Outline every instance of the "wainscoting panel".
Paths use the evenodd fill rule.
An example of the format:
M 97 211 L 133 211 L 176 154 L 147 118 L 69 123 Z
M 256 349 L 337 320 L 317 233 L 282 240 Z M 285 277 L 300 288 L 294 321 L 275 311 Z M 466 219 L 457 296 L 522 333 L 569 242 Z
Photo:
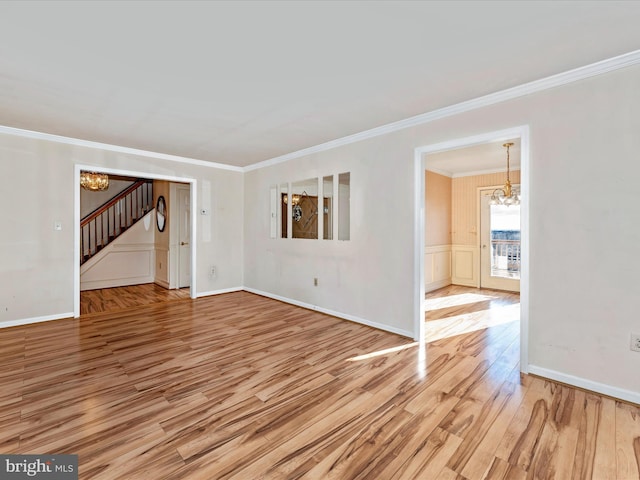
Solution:
M 463 245 L 452 245 L 452 284 L 474 287 L 479 287 L 479 254 L 477 246 Z
M 154 282 L 155 270 L 155 257 L 154 234 L 155 224 L 150 211 L 142 220 L 137 222 L 97 254 L 82 265 L 80 271 L 80 291 L 148 283 Z
M 114 245 L 102 256 L 85 271 L 81 275 L 81 291 L 103 288 L 150 283 L 154 281 L 154 244 L 144 245 Z
M 452 270 L 451 245 L 440 245 L 440 246 L 425 247 L 425 292 L 427 293 L 442 287 L 452 284 Z
M 169 249 L 165 247 L 156 245 L 155 248 L 155 277 L 153 282 L 168 289 L 171 288 L 170 281 L 170 272 L 171 258 Z

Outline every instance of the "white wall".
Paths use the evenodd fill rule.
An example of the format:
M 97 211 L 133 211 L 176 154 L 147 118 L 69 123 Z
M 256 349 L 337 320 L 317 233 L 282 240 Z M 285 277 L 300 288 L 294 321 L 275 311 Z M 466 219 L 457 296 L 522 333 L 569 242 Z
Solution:
M 69 315 L 74 311 L 74 269 L 77 261 L 74 257 L 74 174 L 76 164 L 184 178 L 194 178 L 197 182 L 197 207 L 202 205 L 209 209 L 209 215 L 197 217 L 196 261 L 198 265 L 196 287 L 199 294 L 242 286 L 243 233 L 242 228 L 243 204 L 236 199 L 243 197 L 243 173 L 127 154 L 5 134 L 0 134 L 0 200 L 4 206 L 0 212 L 0 325 L 28 319 Z M 217 276 L 210 279 L 206 265 L 217 265 Z M 54 221 L 62 222 L 62 231 L 54 231 Z
M 640 296 L 638 292 L 640 229 L 640 191 L 633 183 L 640 175 L 640 88 L 640 66 L 621 70 L 422 125 L 245 173 L 245 205 L 253 206 L 245 214 L 245 285 L 251 288 L 350 315 L 411 336 L 413 325 L 413 254 L 413 175 L 414 148 L 526 124 L 530 126 L 531 139 L 530 182 L 530 328 L 529 355 L 531 370 L 566 379 L 576 378 L 586 386 L 612 387 L 612 394 L 623 391 L 640 393 L 640 355 L 629 350 L 629 333 L 639 330 Z M 269 239 L 269 187 L 280 183 L 351 170 L 351 242 Z M 319 287 L 314 287 L 311 278 L 319 277 Z
M 134 181 L 120 180 L 110 178 L 109 183 L 109 188 L 104 191 L 90 191 L 83 189 L 80 190 L 80 200 L 81 206 L 80 213 L 81 219 L 88 215 L 134 183 Z

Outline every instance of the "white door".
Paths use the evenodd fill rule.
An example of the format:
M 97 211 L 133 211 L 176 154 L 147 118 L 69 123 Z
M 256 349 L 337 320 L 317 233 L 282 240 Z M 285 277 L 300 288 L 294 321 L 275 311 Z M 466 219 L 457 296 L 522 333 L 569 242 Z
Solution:
M 490 199 L 494 189 L 489 190 L 480 190 L 480 287 L 520 292 L 520 205 L 490 205 Z
M 190 259 L 191 259 L 190 250 L 190 218 L 191 214 L 190 205 L 190 186 L 178 186 L 176 189 L 178 200 L 178 282 L 178 288 L 190 287 L 191 268 Z

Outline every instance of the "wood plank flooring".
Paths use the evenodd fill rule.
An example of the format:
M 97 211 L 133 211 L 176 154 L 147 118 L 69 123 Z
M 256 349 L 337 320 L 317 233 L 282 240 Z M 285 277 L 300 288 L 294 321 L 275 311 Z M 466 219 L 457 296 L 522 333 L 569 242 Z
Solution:
M 80 314 L 84 315 L 96 313 L 101 313 L 133 308 L 145 305 L 149 305 L 190 298 L 190 288 L 186 288 L 169 290 L 153 283 L 137 285 L 82 291 L 80 294 Z
M 469 289 L 434 292 L 428 297 L 427 334 L 435 338 L 425 344 L 244 292 L 135 308 L 0 330 L 0 451 L 4 453 L 78 453 L 80 479 L 436 479 L 640 479 L 640 407 L 532 377 L 521 378 L 518 368 L 518 322 L 508 312 L 518 297 Z

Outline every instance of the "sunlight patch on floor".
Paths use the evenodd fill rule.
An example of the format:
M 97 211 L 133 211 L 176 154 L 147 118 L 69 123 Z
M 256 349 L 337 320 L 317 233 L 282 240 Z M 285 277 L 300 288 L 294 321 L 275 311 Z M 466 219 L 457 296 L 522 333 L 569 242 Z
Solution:
M 468 333 L 507 323 L 515 322 L 519 322 L 520 318 L 520 303 L 514 304 L 502 307 L 494 307 L 488 310 L 454 316 L 438 320 L 425 321 L 425 341 L 430 342 L 449 337 Z
M 346 361 L 354 362 L 355 361 L 360 361 L 397 352 L 411 348 L 414 348 L 418 346 L 420 342 L 415 342 L 406 344 L 378 351 L 365 354 L 350 358 Z
M 429 298 L 425 300 L 425 311 L 431 311 L 446 308 L 476 303 L 490 300 L 497 297 L 494 296 L 472 293 L 467 293 L 463 294 L 453 295 L 443 297 L 433 298 Z

